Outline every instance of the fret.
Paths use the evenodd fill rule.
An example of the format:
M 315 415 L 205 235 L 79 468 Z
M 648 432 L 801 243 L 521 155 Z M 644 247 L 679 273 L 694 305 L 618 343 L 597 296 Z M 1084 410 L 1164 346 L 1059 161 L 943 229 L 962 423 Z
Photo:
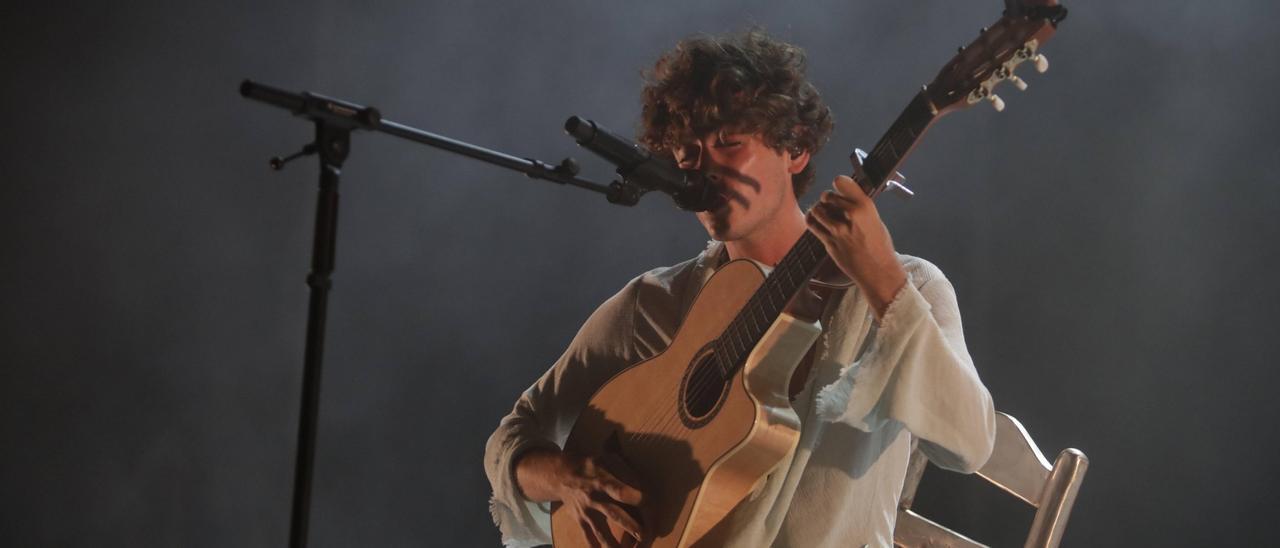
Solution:
M 723 339 L 718 339 L 714 344 L 713 348 L 714 358 L 721 374 L 721 380 L 729 378 L 732 373 L 733 369 L 730 364 L 725 361 L 730 357 L 726 355 L 726 350 L 723 343 Z
M 768 304 L 772 309 L 776 309 L 780 311 L 785 303 L 785 301 L 782 296 L 777 294 L 775 288 L 770 288 L 765 293 Z
M 784 308 L 786 303 L 793 292 L 791 285 L 779 283 L 767 288 L 766 292 L 769 296 L 769 312 L 779 312 Z
M 888 151 L 892 152 L 893 156 L 899 155 L 899 151 L 905 149 L 903 145 L 910 146 L 911 142 L 902 142 L 902 127 L 896 127 L 888 135 Z
M 734 371 L 742 362 L 749 351 L 754 345 L 749 346 L 742 343 L 733 343 L 727 354 L 730 365 L 730 371 Z M 739 329 L 735 329 L 734 340 L 741 340 L 742 334 Z
M 743 344 L 738 329 L 733 329 L 737 324 L 731 324 L 730 335 L 729 341 L 731 345 L 731 352 L 735 356 L 742 351 Z
M 884 149 L 887 144 L 883 141 L 879 142 L 873 147 L 868 155 L 867 160 L 874 158 L 878 158 L 884 156 Z M 864 168 L 869 167 L 864 164 Z
M 918 138 L 920 135 L 913 126 L 904 126 L 903 130 L 908 139 L 914 140 Z
M 738 338 L 741 343 L 740 348 L 737 349 L 739 357 L 746 356 L 754 346 L 756 341 L 755 338 L 750 336 L 750 331 L 746 327 L 744 322 L 740 322 L 735 326 Z
M 806 233 L 807 238 L 804 241 L 805 246 L 803 250 L 803 253 L 807 254 L 810 260 L 816 260 L 819 255 L 817 249 L 822 247 L 817 238 L 810 233 Z
M 889 132 L 878 142 L 864 163 L 863 171 L 868 177 L 868 186 L 879 187 L 904 159 L 936 116 L 930 107 L 927 96 L 923 92 L 917 94 L 895 121 Z
M 901 126 L 895 131 L 893 136 L 895 147 L 895 153 L 898 151 L 903 151 L 911 146 L 913 139 L 909 126 Z

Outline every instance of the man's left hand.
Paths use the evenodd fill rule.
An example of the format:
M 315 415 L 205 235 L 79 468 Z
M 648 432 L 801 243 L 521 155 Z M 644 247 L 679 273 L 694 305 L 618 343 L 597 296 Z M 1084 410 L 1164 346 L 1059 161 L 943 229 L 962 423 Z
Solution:
M 831 258 L 841 271 L 856 283 L 867 297 L 878 318 L 882 318 L 893 299 L 906 282 L 906 275 L 897 259 L 890 236 L 880 217 L 873 201 L 850 176 L 838 176 L 833 183 L 835 192 L 825 191 L 806 216 L 807 226 L 822 242 Z

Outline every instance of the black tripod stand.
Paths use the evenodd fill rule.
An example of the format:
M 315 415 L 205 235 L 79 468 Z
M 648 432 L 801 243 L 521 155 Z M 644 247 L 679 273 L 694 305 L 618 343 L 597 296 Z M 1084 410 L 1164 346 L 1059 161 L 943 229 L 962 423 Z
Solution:
M 298 433 L 290 532 L 290 547 L 298 548 L 306 547 L 319 398 L 328 294 L 335 262 L 335 249 L 340 173 L 350 149 L 350 135 L 353 130 L 378 131 L 521 172 L 530 177 L 569 185 L 605 194 L 609 202 L 622 205 L 634 205 L 644 191 L 631 184 L 615 181 L 607 186 L 577 177 L 578 167 L 569 157 L 554 166 L 536 160 L 515 157 L 382 119 L 377 109 L 311 93 L 294 93 L 245 80 L 239 88 L 243 96 L 277 106 L 313 122 L 316 140 L 291 156 L 271 158 L 271 167 L 281 169 L 287 162 L 305 155 L 318 154 L 320 161 L 320 176 L 312 255 L 311 271 L 307 278 L 310 294 L 304 361 L 302 403 Z

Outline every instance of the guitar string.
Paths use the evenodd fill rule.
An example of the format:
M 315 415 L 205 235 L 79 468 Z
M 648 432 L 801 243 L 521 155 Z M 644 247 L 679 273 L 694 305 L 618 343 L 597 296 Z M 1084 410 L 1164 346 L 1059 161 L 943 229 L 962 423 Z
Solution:
M 724 384 L 732 381 L 738 369 L 745 367 L 745 361 L 765 330 L 777 321 L 777 314 L 765 315 L 764 321 L 771 315 L 775 318 L 763 327 L 757 325 L 749 346 L 742 343 L 742 318 L 755 322 L 751 314 L 759 310 L 756 295 L 752 296 L 740 315 L 733 320 L 719 339 L 715 341 L 721 348 L 716 352 L 721 371 L 725 371 L 728 375 L 707 375 L 700 379 L 689 379 L 695 384 L 686 389 L 692 397 L 680 398 L 677 389 L 673 412 L 655 413 L 663 418 L 651 432 L 655 435 L 668 432 L 675 426 L 685 402 L 710 397 L 712 391 L 721 392 L 725 389 Z M 915 96 L 882 139 L 877 143 L 867 161 L 868 175 L 871 180 L 879 180 L 895 167 L 933 119 L 934 114 L 925 108 L 927 99 L 922 93 Z M 814 252 L 813 245 L 821 242 L 814 238 L 803 238 L 790 252 Z M 778 288 L 771 275 L 764 284 L 766 298 L 772 297 L 770 290 Z M 784 271 L 795 286 L 789 267 L 796 264 L 785 256 L 778 266 L 788 266 Z M 724 366 L 726 344 L 735 355 L 728 366 Z M 781 306 L 769 303 L 774 308 L 781 312 Z M 780 295 L 784 305 L 788 300 L 785 295 Z
M 736 348 L 728 338 L 731 331 L 741 341 L 741 333 L 735 333 L 743 327 L 744 319 L 754 322 L 750 311 L 758 311 L 757 293 L 748 300 L 742 311 L 730 323 L 720 337 L 710 342 L 717 370 L 698 379 L 690 378 L 691 385 L 686 390 L 696 402 L 718 392 L 712 413 L 724 405 L 719 399 L 728 395 L 721 393 L 732 388 L 724 386 L 734 381 L 740 372 L 745 375 L 746 361 L 763 335 L 777 320 L 781 311 L 781 305 L 766 326 L 753 325 L 756 332 L 750 339 L 750 348 Z M 872 180 L 880 179 L 892 171 L 937 115 L 930 110 L 924 110 L 929 104 L 923 93 L 916 96 L 868 158 L 864 173 Z M 665 435 L 672 435 L 678 430 L 686 429 L 681 418 L 682 409 L 685 404 L 678 387 L 675 391 L 665 392 L 656 399 L 657 405 L 648 405 L 650 410 L 638 429 L 622 433 L 631 440 L 630 444 L 647 445 Z M 788 281 L 798 290 L 804 286 L 794 280 L 797 275 L 807 280 L 806 271 L 794 275 L 790 269 L 799 264 L 788 260 L 791 253 L 806 252 L 813 255 L 810 259 L 818 259 L 825 249 L 816 238 L 803 238 L 779 264 Z M 770 274 L 760 288 L 767 292 L 776 289 L 780 281 Z M 886 158 L 884 147 L 887 143 L 893 150 L 892 157 Z M 731 352 L 734 356 L 730 363 L 725 364 Z M 791 299 L 782 294 L 784 304 Z M 912 123 L 918 124 L 920 129 L 910 127 Z M 809 249 L 816 243 L 819 249 Z
M 720 369 L 728 375 L 708 374 L 698 379 L 690 379 L 694 383 L 686 391 L 692 394 L 686 401 L 704 399 L 723 391 L 726 383 L 733 382 L 758 340 L 749 345 L 743 342 L 741 331 L 744 319 L 754 322 L 750 311 L 758 311 L 762 300 L 777 297 L 781 303 L 768 303 L 772 307 L 778 309 L 789 300 L 779 286 L 781 279 L 770 276 L 762 286 L 762 291 L 752 297 L 739 315 L 729 325 L 720 339 L 712 342 L 722 347 L 713 352 Z M 684 401 L 677 397 L 674 403 L 677 407 L 654 426 L 651 435 L 670 434 L 678 425 Z M 801 265 L 785 257 L 775 272 L 783 271 L 794 285 L 795 275 L 791 270 Z M 816 257 L 812 248 L 816 239 L 810 238 L 798 244 L 794 251 L 798 254 L 809 254 L 811 260 Z M 757 326 L 756 331 L 768 329 Z M 758 335 L 747 339 L 758 339 Z M 726 343 L 731 346 L 725 348 Z
M 767 321 L 771 315 L 775 321 L 782 308 L 789 300 L 786 294 L 799 288 L 795 281 L 796 276 L 806 277 L 802 267 L 798 273 L 793 273 L 792 269 L 801 266 L 793 258 L 785 257 L 774 272 L 783 271 L 794 287 L 784 292 L 779 285 L 781 278 L 770 276 L 762 286 L 762 291 L 751 298 L 738 317 L 733 320 L 716 342 L 721 346 L 715 353 L 720 370 L 733 373 L 727 376 L 709 374 L 697 379 L 691 379 L 692 383 L 686 391 L 692 395 L 687 398 L 675 398 L 674 409 L 666 406 L 656 406 L 651 414 L 660 418 L 655 424 L 654 418 L 647 418 L 642 424 L 641 433 L 634 436 L 638 440 L 645 441 L 650 437 L 673 432 L 685 401 L 703 399 L 723 391 L 726 383 L 731 381 L 758 341 L 759 336 L 775 322 Z M 800 241 L 791 252 L 798 254 L 807 254 L 810 260 L 818 259 L 821 245 L 815 236 Z M 757 324 L 753 313 L 760 313 L 760 306 L 763 299 L 771 300 L 767 304 L 775 310 L 768 314 L 761 314 L 762 320 Z M 748 321 L 752 323 L 756 333 L 744 338 L 742 331 Z M 723 365 L 727 356 L 725 344 L 734 355 L 727 366 Z M 744 339 L 752 344 L 744 344 Z M 776 297 L 779 301 L 771 302 Z
M 680 416 L 680 409 L 684 404 L 681 392 L 677 386 L 676 397 L 672 399 L 676 406 L 657 406 L 643 422 L 637 440 L 645 441 L 671 431 L 675 417 Z M 712 349 L 712 359 L 716 360 L 720 370 L 728 370 L 723 364 L 724 345 L 732 333 L 734 324 L 730 323 L 721 336 L 708 344 Z M 692 383 L 685 389 L 699 395 L 705 392 L 704 384 L 709 382 L 697 373 L 704 370 L 694 369 L 687 380 Z M 686 379 L 682 374 L 680 385 L 686 385 Z M 698 367 L 696 363 L 690 366 Z
M 718 374 L 704 373 L 709 369 L 695 369 L 700 365 L 695 363 L 685 391 L 691 395 L 683 398 L 678 388 L 669 405 L 654 406 L 641 423 L 641 429 L 630 436 L 635 443 L 645 443 L 660 435 L 671 433 L 682 426 L 681 411 L 689 401 L 699 401 L 715 395 L 717 405 L 724 405 L 719 401 L 726 389 L 723 384 L 731 383 L 766 330 L 775 323 L 783 305 L 791 299 L 784 294 L 777 294 L 782 303 L 767 303 L 778 311 L 763 315 L 762 323 L 767 325 L 751 325 L 750 336 L 745 338 L 750 344 L 744 343 L 744 329 L 748 320 L 754 324 L 753 312 L 759 312 L 760 300 L 773 297 L 782 280 L 771 275 L 762 285 L 763 291 L 753 294 L 744 307 L 716 341 L 710 342 Z M 922 117 L 925 97 L 917 94 L 887 133 L 873 148 L 867 162 L 869 178 L 878 179 L 897 165 L 933 118 L 932 112 Z M 806 273 L 792 274 L 790 269 L 800 265 L 791 255 L 810 254 L 810 261 L 819 257 L 813 248 L 818 238 L 802 238 L 779 264 L 796 292 L 801 288 L 793 277 Z M 916 131 L 912 124 L 920 124 L 920 131 Z M 680 384 L 687 384 L 683 375 Z M 805 236 L 813 236 L 806 231 Z
M 807 279 L 803 272 L 793 273 L 792 269 L 802 266 L 791 255 L 809 255 L 808 260 L 817 259 L 819 255 L 815 253 L 814 244 L 820 242 L 815 238 L 804 238 L 779 264 L 779 268 L 773 272 L 783 272 L 794 288 L 781 287 L 782 277 L 769 276 L 761 287 L 761 291 L 752 296 L 739 314 L 730 323 L 720 338 L 710 343 L 721 347 L 712 351 L 719 370 L 701 377 L 689 379 L 692 384 L 685 390 L 692 396 L 680 399 L 678 390 L 674 403 L 675 409 L 668 410 L 667 406 L 656 406 L 641 423 L 645 425 L 632 441 L 643 443 L 656 436 L 672 433 L 682 425 L 681 410 L 686 401 L 696 401 L 715 396 L 717 404 L 723 395 L 716 395 L 726 389 L 725 384 L 733 381 L 763 334 L 775 321 L 788 300 L 788 289 L 801 289 L 795 280 L 796 275 Z M 761 324 L 756 324 L 752 313 L 759 313 L 762 304 L 766 304 L 772 309 L 769 314 L 762 314 Z M 742 330 L 746 325 L 750 321 L 756 333 L 749 332 L 744 340 Z M 726 353 L 725 343 L 731 345 Z M 773 315 L 774 321 L 767 321 Z
M 660 420 L 651 431 L 653 437 L 672 432 L 688 400 L 696 400 L 706 398 L 711 388 L 722 388 L 727 376 L 733 378 L 725 374 L 733 365 L 726 365 L 726 359 L 731 351 L 725 346 L 733 344 L 733 338 L 737 336 L 738 321 L 736 317 L 724 331 L 721 337 L 711 342 L 712 350 L 711 359 L 715 360 L 716 371 L 708 372 L 704 369 L 695 369 L 690 375 L 685 391 L 689 396 L 681 397 L 680 390 L 676 389 L 675 408 L 660 416 Z M 743 311 L 750 308 L 752 304 L 749 300 Z M 691 366 L 697 368 L 700 364 L 696 363 Z M 681 385 L 687 381 L 682 377 Z
M 760 304 L 767 304 L 776 309 L 781 307 L 779 303 L 772 302 L 775 297 L 785 305 L 785 295 L 777 293 L 781 279 L 770 276 L 759 292 L 751 298 L 738 316 L 732 321 L 722 337 L 711 343 L 721 348 L 715 350 L 713 355 L 719 367 L 699 377 L 691 378 L 691 383 L 686 390 L 690 395 L 684 398 L 676 398 L 674 412 L 666 415 L 664 420 L 658 424 L 654 435 L 671 433 L 683 423 L 681 410 L 688 401 L 706 400 L 714 396 L 717 404 L 724 405 L 720 401 L 728 383 L 733 382 L 756 343 L 757 333 L 752 333 L 744 341 L 742 330 L 747 321 L 755 324 L 754 313 L 760 312 Z M 784 259 L 777 271 L 787 272 L 788 279 L 795 280 L 790 270 L 797 263 Z M 797 245 L 797 251 L 803 252 L 808 242 Z M 764 331 L 762 327 L 757 324 L 753 326 L 757 332 Z
M 784 256 L 777 270 L 783 272 L 793 287 L 781 292 L 780 278 L 769 277 L 760 291 L 747 302 L 739 316 L 733 320 L 717 343 L 727 343 L 729 352 L 717 351 L 717 359 L 723 363 L 727 356 L 733 356 L 728 366 L 721 366 L 721 370 L 728 371 L 729 376 L 704 375 L 697 379 L 691 379 L 691 397 L 677 399 L 675 412 L 669 414 L 654 434 L 669 433 L 680 415 L 680 408 L 687 400 L 712 397 L 724 391 L 724 383 L 729 383 L 745 363 L 762 335 L 776 320 L 786 302 L 790 301 L 786 293 L 801 287 L 796 285 L 795 277 L 807 278 L 803 267 L 796 274 L 791 271 L 801 264 Z M 808 255 L 809 260 L 815 261 L 826 251 L 814 236 L 798 244 L 793 251 Z M 756 325 L 755 314 L 759 314 L 763 300 L 771 300 L 767 305 L 773 309 L 770 314 L 760 314 L 760 323 Z M 755 329 L 748 337 L 742 337 L 743 328 Z M 771 302 L 776 297 L 779 302 Z M 773 316 L 773 321 L 769 321 L 769 316 Z
M 720 372 L 728 372 L 732 365 L 725 365 L 725 359 L 728 354 L 725 345 L 731 342 L 730 336 L 735 333 L 738 323 L 736 317 L 724 331 L 722 336 L 708 343 L 712 350 L 711 359 L 715 360 L 716 371 L 709 374 L 697 375 L 700 371 L 695 369 L 687 379 L 682 375 L 680 384 L 686 386 L 686 392 L 690 394 L 692 399 L 707 398 L 709 389 L 718 386 L 722 387 L 726 380 L 717 381 L 716 377 L 723 379 L 727 376 Z M 634 439 L 642 443 L 660 435 L 673 433 L 685 402 L 678 388 L 674 392 L 675 398 L 670 398 L 672 406 L 662 405 L 653 406 Z M 744 312 L 751 307 L 752 298 L 744 308 Z M 695 363 L 691 366 L 697 368 L 701 364 Z M 665 403 L 669 398 L 663 397 L 661 401 Z

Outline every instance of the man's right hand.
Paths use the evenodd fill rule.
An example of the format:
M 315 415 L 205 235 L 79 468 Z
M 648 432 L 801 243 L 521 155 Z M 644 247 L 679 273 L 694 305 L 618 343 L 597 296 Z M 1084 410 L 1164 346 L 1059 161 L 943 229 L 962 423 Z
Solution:
M 569 512 L 570 517 L 581 525 L 586 537 L 605 547 L 621 546 L 620 539 L 615 538 L 610 531 L 611 524 L 621 529 L 639 541 L 647 537 L 641 522 L 631 510 L 641 508 L 644 496 L 637 487 L 635 475 L 617 458 L 580 456 L 554 449 L 533 449 L 521 455 L 515 465 L 517 484 L 527 499 L 537 502 L 559 501 L 563 506 L 558 511 Z

